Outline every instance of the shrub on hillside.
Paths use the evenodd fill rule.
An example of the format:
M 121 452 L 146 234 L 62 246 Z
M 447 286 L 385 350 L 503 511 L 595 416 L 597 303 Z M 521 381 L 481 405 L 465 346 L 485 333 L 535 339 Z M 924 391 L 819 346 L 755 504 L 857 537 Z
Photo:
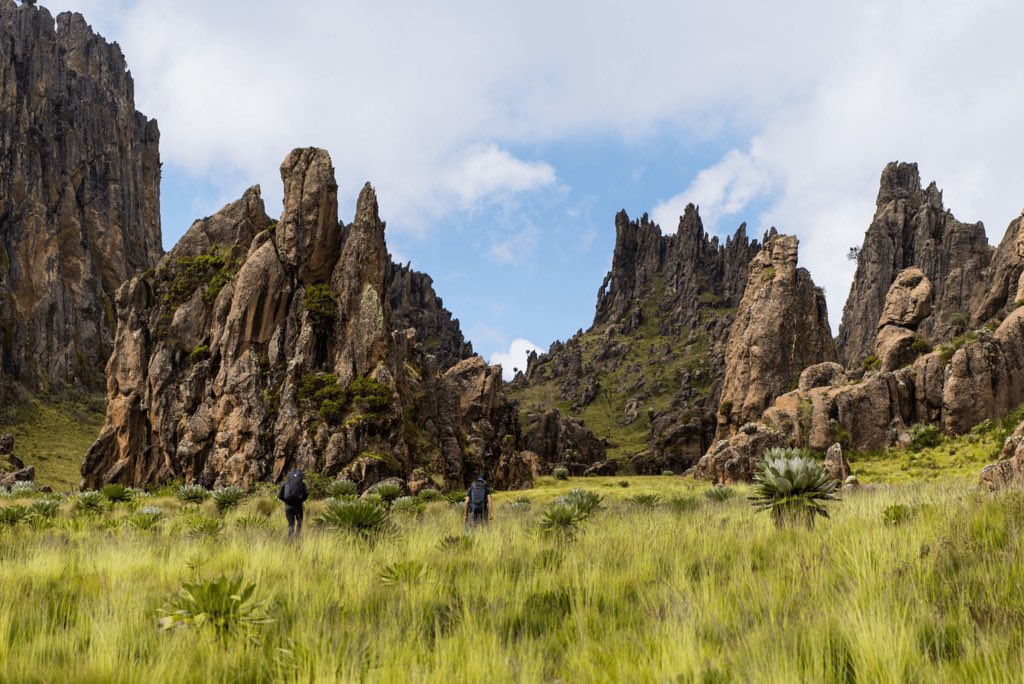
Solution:
M 937 446 L 942 442 L 943 436 L 941 431 L 936 425 L 928 423 L 916 423 L 909 428 L 910 442 L 909 448 L 914 451 L 919 451 L 926 448 Z
M 29 508 L 29 512 L 35 516 L 49 519 L 54 518 L 58 515 L 62 501 L 60 498 L 52 497 L 47 497 L 34 501 Z
M 569 470 L 565 467 L 560 466 L 556 467 L 552 470 L 552 474 L 555 479 L 564 481 L 569 479 Z
M 0 508 L 0 526 L 14 526 L 20 522 L 25 521 L 28 517 L 28 509 L 24 506 L 16 505 Z
M 655 493 L 639 493 L 627 498 L 628 502 L 635 506 L 643 508 L 653 508 L 659 506 L 661 502 L 661 496 Z

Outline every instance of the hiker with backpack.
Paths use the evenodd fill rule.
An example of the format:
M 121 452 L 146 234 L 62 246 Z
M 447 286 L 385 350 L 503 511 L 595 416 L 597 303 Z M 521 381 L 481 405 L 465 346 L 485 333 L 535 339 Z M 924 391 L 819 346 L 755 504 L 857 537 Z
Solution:
M 469 487 L 465 501 L 464 521 L 473 528 L 478 524 L 486 525 L 490 519 L 492 508 L 491 492 L 485 481 L 481 474 Z
M 293 470 L 279 489 L 278 497 L 285 505 L 285 512 L 288 525 L 288 539 L 292 540 L 294 536 L 301 536 L 303 517 L 303 505 L 308 496 L 308 489 L 304 482 L 302 471 Z

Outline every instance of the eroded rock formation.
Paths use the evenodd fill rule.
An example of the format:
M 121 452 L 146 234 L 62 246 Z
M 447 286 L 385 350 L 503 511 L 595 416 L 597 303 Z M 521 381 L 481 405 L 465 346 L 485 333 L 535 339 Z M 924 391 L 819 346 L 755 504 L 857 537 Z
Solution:
M 109 354 L 115 330 L 114 293 L 127 278 L 154 265 L 162 255 L 159 208 L 160 165 L 158 125 L 135 110 L 133 81 L 119 47 L 94 33 L 80 14 L 62 13 L 55 20 L 46 9 L 0 0 L 0 191 L 0 374 L 34 389 L 65 383 L 97 389 L 103 386 L 103 366 Z
M 859 255 L 857 268 L 844 311 L 837 342 L 838 348 L 846 367 L 855 367 L 874 352 L 877 322 L 881 316 L 888 290 L 900 272 L 915 266 L 930 280 L 934 290 L 932 313 L 921 322 L 919 332 L 933 346 L 967 330 L 974 312 L 981 307 L 988 293 L 987 271 L 994 254 L 981 223 L 968 224 L 959 222 L 943 205 L 941 192 L 934 182 L 923 190 L 917 164 L 892 162 L 882 172 L 874 219 L 866 233 Z M 1001 305 L 993 302 L 985 306 L 994 311 Z
M 806 269 L 798 268 L 798 239 L 792 236 L 772 234 L 750 264 L 748 282 L 731 331 L 725 360 L 726 370 L 719 414 L 718 439 L 735 434 L 740 426 L 758 419 L 775 398 L 797 386 L 802 370 L 812 365 L 836 360 L 823 291 L 814 285 Z
M 963 434 L 982 421 L 999 419 L 1024 402 L 1024 314 L 1023 308 L 1012 312 L 994 332 L 978 330 L 956 350 L 946 347 L 918 357 L 912 364 L 890 372 L 870 372 L 858 381 L 837 380 L 839 384 L 796 390 L 780 396 L 751 429 L 767 429 L 784 436 L 786 445 L 807 447 L 822 452 L 837 442 L 856 450 L 878 450 L 908 442 L 907 428 L 916 423 L 937 423 L 947 434 Z M 756 464 L 762 456 L 748 440 L 741 442 L 734 437 L 717 444 L 702 460 L 698 473 L 713 478 L 719 477 L 724 459 L 745 464 Z M 729 474 L 733 478 L 750 479 L 751 471 Z
M 927 350 L 927 344 L 916 332 L 919 326 L 931 313 L 933 289 L 930 281 L 918 267 L 902 270 L 889 289 L 881 317 L 878 322 L 878 328 L 875 346 L 875 353 L 882 371 L 892 371 L 912 363 L 922 352 Z
M 108 412 L 106 425 L 81 467 L 88 488 L 112 481 L 139 484 L 179 477 L 209 486 L 274 480 L 293 467 L 349 477 L 364 487 L 387 477 L 413 478 L 419 486 L 458 487 L 478 472 L 493 473 L 502 457 L 518 452 L 520 444 L 516 407 L 501 396 L 500 370 L 473 356 L 447 368 L 448 363 L 467 351 L 457 325 L 441 307 L 426 278 L 390 264 L 374 189 L 367 184 L 360 194 L 353 224 L 338 224 L 337 187 L 328 153 L 311 148 L 292 151 L 280 167 L 285 189 L 284 212 L 276 223 L 266 216 L 258 187 L 214 216 L 194 224 L 176 248 L 153 271 L 130 280 L 118 292 L 118 330 L 108 370 Z M 429 335 L 438 334 L 444 361 L 430 353 Z M 420 320 L 431 322 L 427 337 L 417 329 L 396 327 Z M 420 303 L 436 304 L 436 310 L 415 312 Z
M 581 418 L 589 428 L 592 416 L 614 426 L 608 430 L 635 435 L 628 446 L 615 436 L 610 446 L 619 448 L 637 472 L 660 473 L 665 470 L 683 471 L 695 463 L 712 442 L 725 367 L 725 350 L 732 322 L 746 286 L 748 265 L 761 246 L 747 237 L 745 225 L 723 243 L 705 232 L 696 206 L 688 205 L 674 234 L 665 235 L 646 215 L 631 221 L 624 211 L 616 215 L 616 243 L 611 268 L 600 288 L 593 325 L 564 343 L 554 343 L 546 354 L 531 357 L 525 374 L 513 384 L 518 388 L 545 389 L 552 401 L 526 408 L 540 415 L 559 401 L 570 402 L 570 416 Z
M 983 488 L 990 491 L 995 491 L 1024 482 L 1024 423 L 1021 423 L 1006 441 L 1000 453 L 998 461 L 985 467 L 981 472 L 980 483 Z

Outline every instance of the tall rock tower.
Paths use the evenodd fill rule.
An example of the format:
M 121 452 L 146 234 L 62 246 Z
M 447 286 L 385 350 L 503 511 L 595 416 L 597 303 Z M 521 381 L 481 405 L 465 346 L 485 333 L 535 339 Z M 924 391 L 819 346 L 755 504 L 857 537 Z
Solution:
M 160 170 L 158 125 L 135 110 L 133 80 L 119 46 L 95 34 L 80 14 L 62 13 L 55 20 L 46 9 L 10 0 L 0 0 L 0 283 L 0 377 L 38 390 L 63 383 L 95 390 L 104 387 L 103 368 L 111 349 L 115 329 L 114 294 L 126 279 L 156 264 L 162 254 L 159 207 Z

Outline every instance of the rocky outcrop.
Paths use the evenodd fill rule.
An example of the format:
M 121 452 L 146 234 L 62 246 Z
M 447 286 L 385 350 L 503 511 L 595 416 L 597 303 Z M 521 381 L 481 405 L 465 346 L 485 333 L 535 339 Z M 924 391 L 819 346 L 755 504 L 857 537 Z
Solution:
M 389 270 L 388 283 L 388 295 L 396 329 L 415 329 L 416 341 L 424 351 L 433 355 L 442 369 L 448 369 L 463 360 L 473 356 L 472 344 L 464 339 L 459 323 L 443 306 L 443 302 L 433 289 L 433 282 L 429 275 L 412 270 L 408 264 L 404 266 L 392 263 Z
M 537 454 L 547 463 L 578 463 L 589 465 L 604 460 L 607 444 L 597 437 L 578 420 L 562 415 L 558 409 L 551 409 L 540 415 L 531 414 L 527 418 L 527 425 L 524 430 L 523 441 L 524 448 Z
M 788 435 L 771 427 L 761 424 L 749 423 L 740 427 L 738 431 L 727 440 L 720 440 L 702 456 L 695 469 L 694 474 L 707 478 L 718 484 L 729 484 L 750 481 L 764 457 L 765 451 L 772 448 L 786 446 L 789 440 Z
M 911 364 L 890 372 L 871 372 L 858 382 L 793 391 L 779 397 L 751 429 L 768 430 L 783 436 L 784 444 L 824 451 L 837 442 L 856 450 L 879 450 L 909 442 L 908 428 L 915 423 L 937 423 L 947 434 L 963 434 L 982 421 L 999 419 L 1024 402 L 1024 309 L 1017 309 L 993 332 L 977 330 L 956 350 L 946 347 L 919 357 Z M 701 462 L 700 474 L 713 478 L 722 476 L 722 459 L 735 458 L 729 450 L 746 448 L 750 440 L 736 436 L 715 446 Z
M 996 249 L 989 268 L 988 289 L 980 303 L 973 311 L 972 323 L 976 328 L 991 320 L 1004 318 L 1008 313 L 1017 307 L 1017 302 L 1024 298 L 1024 293 L 1021 289 L 1020 282 L 1024 273 L 1024 211 L 1022 215 L 1012 221 L 1007 228 L 1001 241 Z
M 843 453 L 842 446 L 838 443 L 832 445 L 827 451 L 825 457 L 824 466 L 830 477 L 840 485 L 843 485 L 852 474 L 850 466 Z
M 473 356 L 448 369 L 422 345 L 419 331 L 394 327 L 415 320 L 438 321 L 439 329 L 458 330 L 444 309 L 416 313 L 416 299 L 400 299 L 407 310 L 400 318 L 392 309 L 392 293 L 410 292 L 408 285 L 395 285 L 374 189 L 367 184 L 360 193 L 352 225 L 337 222 L 337 187 L 328 153 L 312 148 L 292 151 L 283 163 L 284 211 L 277 223 L 266 217 L 258 187 L 216 214 L 193 225 L 177 247 L 152 271 L 130 280 L 117 293 L 118 329 L 107 373 L 108 408 L 106 425 L 81 466 L 85 487 L 114 481 L 137 485 L 179 477 L 209 486 L 276 480 L 293 467 L 349 477 L 364 487 L 389 477 L 412 478 L 421 486 L 459 487 L 478 471 L 491 475 L 503 454 L 520 448 L 515 406 L 500 394 L 500 370 Z
M 158 125 L 135 110 L 133 81 L 119 47 L 94 33 L 80 14 L 62 13 L 55 20 L 46 9 L 0 0 L 0 223 L 0 374 L 35 389 L 66 383 L 99 390 L 103 386 L 103 366 L 110 352 L 115 329 L 114 294 L 126 279 L 154 265 L 162 255 L 159 206 L 160 169 Z
M 792 236 L 772 234 L 766 241 L 762 250 L 750 263 L 748 282 L 731 331 L 725 360 L 726 371 L 720 406 L 718 436 L 723 439 L 736 433 L 740 426 L 758 419 L 775 398 L 797 386 L 802 371 L 809 366 L 836 360 L 830 331 L 824 294 L 820 288 L 815 287 L 807 270 L 797 267 L 798 239 Z
M 916 332 L 919 325 L 931 314 L 933 289 L 930 281 L 918 267 L 902 270 L 890 287 L 878 326 L 874 355 L 878 358 L 881 371 L 892 371 L 910 364 L 927 349 L 927 344 Z
M 1021 423 L 1005 442 L 997 462 L 983 468 L 980 478 L 980 483 L 983 488 L 989 491 L 995 491 L 1016 485 L 1020 485 L 1024 480 L 1024 423 Z
M 14 454 L 14 438 L 10 435 L 0 435 L 0 473 L 0 490 L 9 489 L 18 482 L 35 482 L 35 466 L 27 466 Z
M 633 221 L 622 211 L 616 217 L 616 242 L 611 269 L 600 287 L 593 325 L 564 343 L 555 342 L 546 354 L 531 356 L 526 372 L 512 384 L 518 390 L 533 390 L 523 400 L 526 410 L 540 415 L 559 402 L 569 402 L 571 415 L 589 421 L 589 415 L 605 423 L 609 411 L 616 427 L 635 436 L 611 445 L 640 472 L 659 472 L 670 469 L 681 472 L 694 464 L 712 443 L 725 367 L 725 350 L 732 322 L 746 286 L 748 263 L 760 249 L 758 241 L 748 239 L 745 224 L 723 243 L 705 232 L 697 208 L 689 204 L 680 220 L 676 233 L 666 235 L 645 215 Z M 541 402 L 529 397 L 546 396 Z
M 998 307 L 994 302 L 986 305 L 988 285 L 987 273 L 993 254 L 981 223 L 964 224 L 943 207 L 942 194 L 934 182 L 923 190 L 917 165 L 893 162 L 886 166 L 882 174 L 874 218 L 866 233 L 858 258 L 856 272 L 843 314 L 836 346 L 846 367 L 855 367 L 874 352 L 877 323 L 881 317 L 888 289 L 902 270 L 917 266 L 934 288 L 932 313 L 920 323 L 919 332 L 932 346 L 947 341 L 968 328 L 973 313 L 982 309 L 995 311 Z

